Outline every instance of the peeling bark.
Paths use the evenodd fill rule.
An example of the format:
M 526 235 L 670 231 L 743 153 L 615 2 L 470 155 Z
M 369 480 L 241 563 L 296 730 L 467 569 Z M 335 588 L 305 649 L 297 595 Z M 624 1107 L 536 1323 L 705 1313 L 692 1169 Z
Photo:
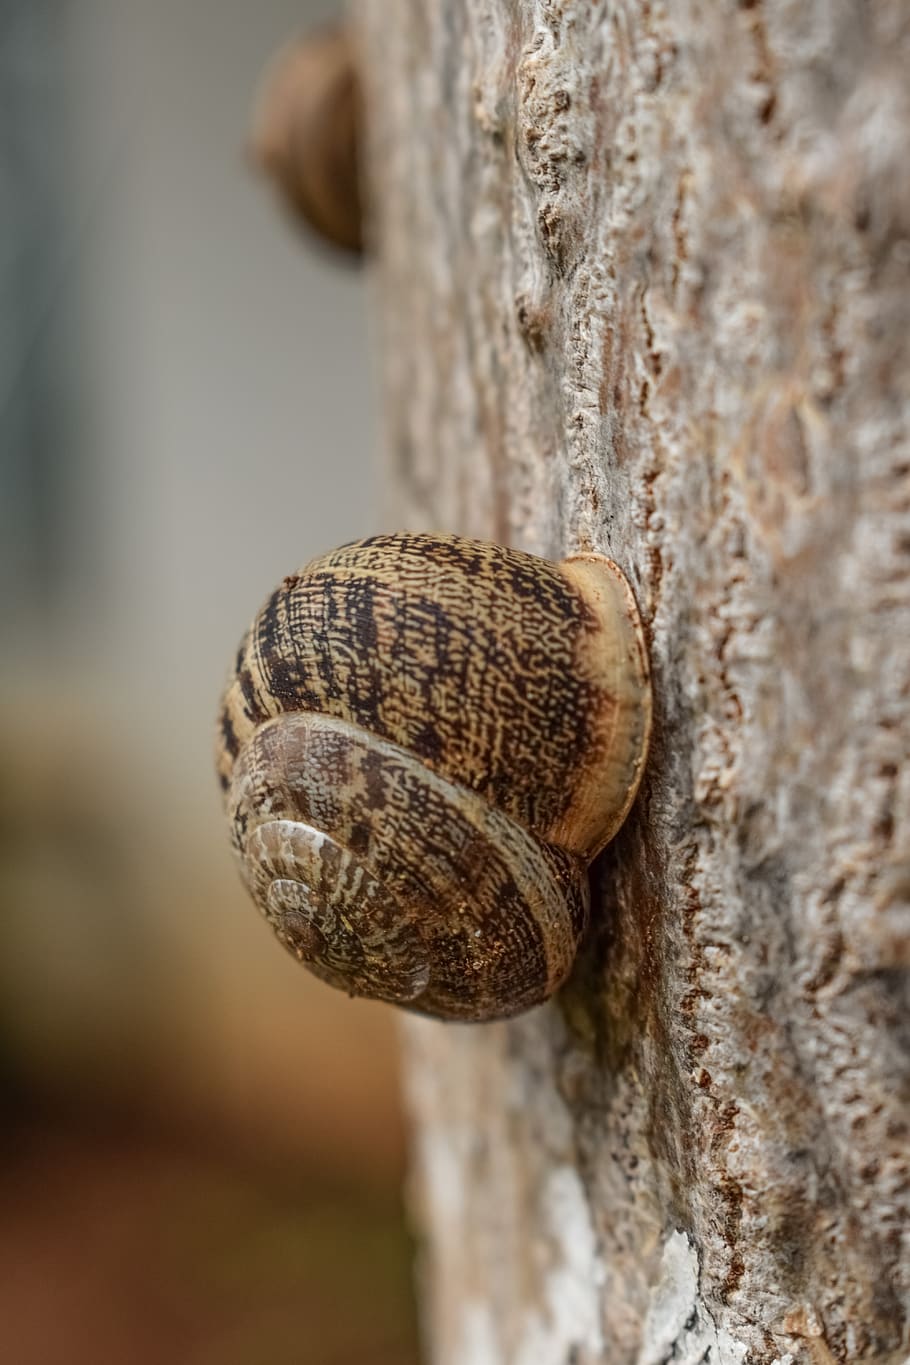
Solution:
M 406 1024 L 415 1203 L 427 1241 L 424 1269 L 431 1357 L 440 1365 L 904 1361 L 910 1269 L 910 835 L 910 170 L 910 9 L 898 0 L 759 0 L 711 5 L 540 0 L 356 0 L 368 91 L 368 151 L 385 408 L 390 524 L 474 534 L 556 557 L 588 548 L 612 555 L 633 581 L 647 625 L 655 682 L 656 730 L 649 770 L 631 819 L 594 871 L 595 929 L 560 1000 L 510 1024 L 476 1027 Z

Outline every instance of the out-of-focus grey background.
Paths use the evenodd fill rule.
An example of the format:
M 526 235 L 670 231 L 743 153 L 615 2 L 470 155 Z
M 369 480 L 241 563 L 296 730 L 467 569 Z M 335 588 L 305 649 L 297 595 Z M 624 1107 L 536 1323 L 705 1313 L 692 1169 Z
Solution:
M 290 1169 L 394 1205 L 402 1148 L 392 1023 L 384 1009 L 334 995 L 281 952 L 246 899 L 231 865 L 211 762 L 218 695 L 236 642 L 259 603 L 278 579 L 320 551 L 378 528 L 373 467 L 374 430 L 364 272 L 304 241 L 251 168 L 244 148 L 260 73 L 281 44 L 338 7 L 302 0 L 9 0 L 0 7 L 0 1065 L 10 1115 L 53 1144 L 76 1124 L 78 1160 L 94 1161 L 86 1131 L 126 1123 L 131 1131 L 192 1135 L 199 1152 L 235 1150 L 273 1171 Z M 17 1365 L 78 1359 L 23 1340 Z M 145 1359 L 137 1346 L 99 1350 L 96 1323 L 92 1359 Z M 176 1337 L 148 1359 L 197 1359 Z M 327 1360 L 297 1348 L 262 1359 Z M 15 1234 L 21 1244 L 33 1206 L 25 1199 Z M 204 1360 L 234 1360 L 228 1347 Z
M 289 36 L 337 7 L 308 0 L 22 0 L 2 6 L 2 64 L 2 389 L 2 599 L 5 676 L 43 676 L 57 693 L 61 667 L 134 739 L 155 730 L 152 754 L 186 763 L 177 788 L 194 801 L 210 794 L 205 728 L 233 641 L 273 581 L 311 554 L 373 526 L 372 442 L 363 275 L 303 247 L 245 161 L 244 146 L 256 83 L 270 56 Z

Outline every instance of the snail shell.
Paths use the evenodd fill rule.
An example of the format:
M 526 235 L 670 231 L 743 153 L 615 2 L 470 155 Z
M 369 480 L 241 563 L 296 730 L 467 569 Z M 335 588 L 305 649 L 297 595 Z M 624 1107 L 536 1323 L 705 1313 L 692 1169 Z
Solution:
M 444 1018 L 479 1020 L 511 1015 L 545 1000 L 566 979 L 588 919 L 587 864 L 613 836 L 630 810 L 645 762 L 652 718 L 646 649 L 632 592 L 616 564 L 595 554 L 555 563 L 493 545 L 450 536 L 398 534 L 355 542 L 314 561 L 271 594 L 241 644 L 221 709 L 218 765 L 236 851 L 253 897 L 285 945 L 320 978 L 353 994 L 379 998 Z
M 270 65 L 255 110 L 251 147 L 253 157 L 271 181 L 292 216 L 317 234 L 322 240 L 353 254 L 363 249 L 363 214 L 359 170 L 361 95 L 354 42 L 346 25 L 329 25 L 288 46 Z

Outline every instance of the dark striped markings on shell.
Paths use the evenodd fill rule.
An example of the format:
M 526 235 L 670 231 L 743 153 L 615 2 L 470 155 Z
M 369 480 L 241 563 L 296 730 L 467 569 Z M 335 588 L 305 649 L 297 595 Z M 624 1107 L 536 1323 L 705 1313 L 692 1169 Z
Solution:
M 317 976 L 351 993 L 384 999 L 443 1018 L 486 1019 L 511 1015 L 545 1000 L 567 977 L 588 917 L 587 864 L 616 832 L 634 799 L 647 754 L 652 709 L 647 658 L 634 597 L 613 562 L 591 554 L 557 564 L 494 545 L 454 537 L 401 534 L 371 538 L 333 551 L 285 580 L 268 599 L 242 642 L 221 709 L 218 762 L 236 848 L 251 893 L 281 939 Z

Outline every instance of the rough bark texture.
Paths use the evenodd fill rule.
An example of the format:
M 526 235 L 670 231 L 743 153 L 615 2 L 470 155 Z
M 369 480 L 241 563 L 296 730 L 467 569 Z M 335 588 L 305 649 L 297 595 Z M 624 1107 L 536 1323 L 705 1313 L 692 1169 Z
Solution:
M 629 822 L 594 873 L 595 931 L 561 999 L 507 1026 L 406 1025 L 416 1210 L 427 1240 L 424 1265 L 428 1338 L 436 1365 L 903 1361 L 907 1353 L 910 890 L 910 479 L 910 9 L 898 0 L 756 0 L 711 5 L 540 0 L 358 0 L 366 75 L 391 524 L 471 533 L 553 556 L 588 548 L 611 554 L 632 578 L 647 625 L 656 690 L 656 734 L 645 784 Z

